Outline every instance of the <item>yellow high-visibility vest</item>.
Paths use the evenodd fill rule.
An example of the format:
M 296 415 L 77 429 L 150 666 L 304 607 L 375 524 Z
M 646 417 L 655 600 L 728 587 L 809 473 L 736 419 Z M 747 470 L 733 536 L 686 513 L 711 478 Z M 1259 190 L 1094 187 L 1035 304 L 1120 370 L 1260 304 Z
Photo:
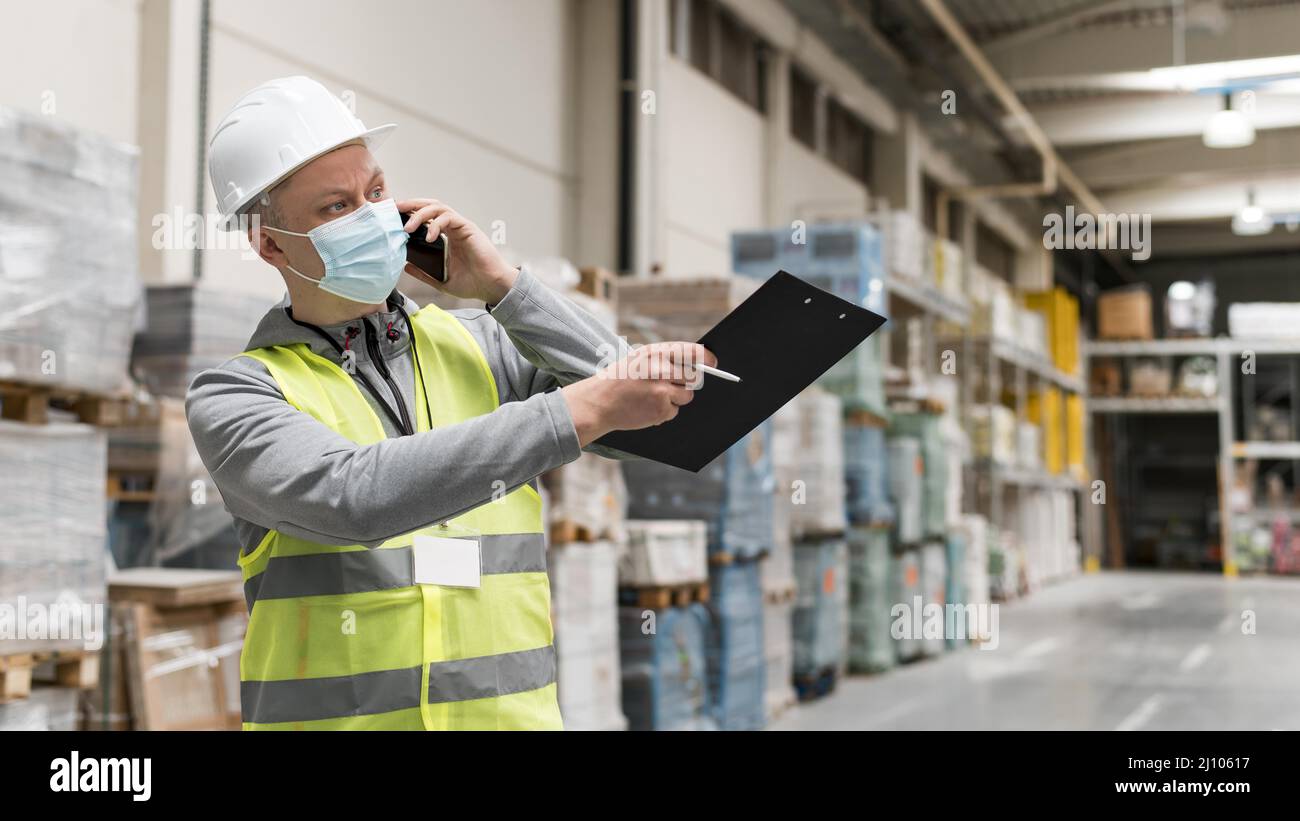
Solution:
M 479 589 L 414 583 L 411 545 L 417 534 L 439 535 L 437 526 L 393 538 L 374 548 L 320 544 L 273 531 L 240 560 L 250 616 L 240 661 L 243 728 L 247 730 L 308 729 L 563 729 L 556 694 L 556 668 L 540 496 L 527 484 L 447 522 L 452 531 L 481 533 L 482 577 Z M 431 304 L 410 317 L 424 383 L 417 373 L 415 406 L 419 432 L 456 423 L 496 410 L 499 394 L 491 370 L 477 343 L 457 319 Z M 349 374 L 300 343 L 250 350 L 243 354 L 264 364 L 290 404 L 361 446 L 387 438 L 380 421 Z M 493 477 L 482 478 L 490 493 Z

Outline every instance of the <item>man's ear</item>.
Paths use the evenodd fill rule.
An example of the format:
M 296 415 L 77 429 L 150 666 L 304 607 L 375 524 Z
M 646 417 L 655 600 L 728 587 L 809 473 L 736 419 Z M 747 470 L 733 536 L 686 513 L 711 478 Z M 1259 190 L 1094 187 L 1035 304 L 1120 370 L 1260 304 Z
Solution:
M 273 238 L 272 234 L 258 226 L 250 225 L 248 230 L 250 244 L 262 259 L 272 266 L 278 269 L 288 264 L 286 255 Z

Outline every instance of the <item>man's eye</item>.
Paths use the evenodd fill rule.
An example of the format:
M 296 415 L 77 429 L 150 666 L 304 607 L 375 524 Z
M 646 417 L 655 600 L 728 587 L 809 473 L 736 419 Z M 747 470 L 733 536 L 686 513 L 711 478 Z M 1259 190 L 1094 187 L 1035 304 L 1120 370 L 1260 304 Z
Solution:
M 329 210 L 333 211 L 337 211 L 345 207 L 345 203 L 340 201 L 332 204 L 328 206 Z
M 382 199 L 383 193 L 383 188 L 379 187 L 374 190 L 371 194 L 372 198 L 378 199 Z

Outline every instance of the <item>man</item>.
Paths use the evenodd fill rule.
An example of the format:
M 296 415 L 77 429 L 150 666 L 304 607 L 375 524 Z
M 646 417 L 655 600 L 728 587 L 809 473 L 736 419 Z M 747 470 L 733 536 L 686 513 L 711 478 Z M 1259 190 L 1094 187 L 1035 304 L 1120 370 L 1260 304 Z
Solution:
M 512 268 L 477 226 L 435 199 L 394 200 L 372 150 L 395 126 L 367 130 L 339 101 L 312 79 L 294 77 L 271 81 L 244 96 L 216 129 L 210 145 L 210 173 L 226 228 L 258 216 L 247 228 L 251 245 L 283 277 L 288 297 L 264 316 L 244 354 L 198 376 L 190 386 L 186 413 L 200 454 L 236 521 L 250 619 L 240 662 L 244 729 L 560 729 L 543 528 L 535 477 L 572 460 L 606 432 L 661 424 L 689 402 L 698 376 L 685 366 L 716 361 L 698 345 L 675 343 L 645 347 L 602 369 L 602 354 L 626 353 L 610 331 L 522 270 Z M 394 289 L 405 263 L 407 234 L 422 225 L 450 239 L 448 293 L 485 302 L 487 309 L 446 312 L 417 305 Z

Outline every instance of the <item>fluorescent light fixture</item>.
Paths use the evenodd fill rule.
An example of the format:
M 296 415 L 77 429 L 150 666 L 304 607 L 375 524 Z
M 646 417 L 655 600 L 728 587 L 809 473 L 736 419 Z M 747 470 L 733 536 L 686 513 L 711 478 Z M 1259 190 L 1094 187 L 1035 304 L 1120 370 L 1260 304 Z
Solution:
M 1239 111 L 1233 110 L 1230 93 L 1224 93 L 1224 109 L 1214 114 L 1208 122 L 1203 135 L 1203 143 L 1208 148 L 1237 148 L 1251 145 L 1255 140 L 1255 130 L 1253 124 Z

